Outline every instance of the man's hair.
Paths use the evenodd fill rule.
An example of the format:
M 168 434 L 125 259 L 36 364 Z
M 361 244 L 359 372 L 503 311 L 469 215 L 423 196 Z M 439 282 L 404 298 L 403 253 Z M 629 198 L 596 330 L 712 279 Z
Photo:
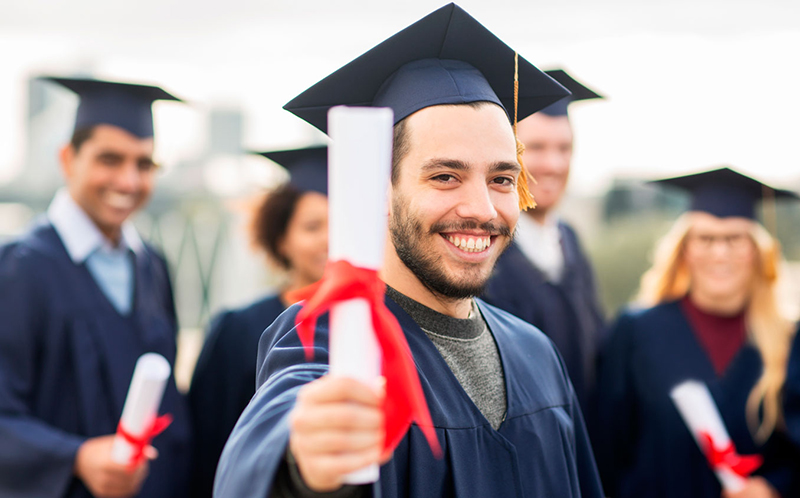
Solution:
M 95 129 L 95 125 L 81 128 L 75 130 L 71 138 L 70 143 L 75 152 L 78 152 L 81 147 L 85 142 L 91 138 Z
M 252 242 L 266 252 L 269 259 L 285 270 L 291 269 L 291 264 L 288 258 L 280 250 L 280 245 L 286 234 L 289 223 L 293 215 L 298 202 L 303 194 L 292 186 L 287 184 L 268 194 L 258 207 L 253 217 L 251 226 Z
M 409 132 L 407 128 L 407 117 L 395 124 L 393 131 L 393 143 L 392 160 L 391 179 L 392 185 L 395 185 L 399 177 L 399 163 L 408 153 L 410 149 L 410 143 Z M 445 105 L 461 106 L 459 105 L 467 106 L 474 109 L 479 109 L 487 105 L 498 105 L 493 102 L 487 101 L 478 101 L 459 104 L 447 104 Z

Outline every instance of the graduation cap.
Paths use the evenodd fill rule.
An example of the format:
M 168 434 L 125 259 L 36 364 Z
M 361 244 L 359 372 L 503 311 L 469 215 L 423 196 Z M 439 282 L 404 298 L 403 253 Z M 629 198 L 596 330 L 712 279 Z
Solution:
M 101 124 L 117 126 L 140 138 L 148 138 L 153 136 L 152 103 L 157 100 L 183 101 L 160 88 L 152 86 L 88 79 L 52 77 L 43 78 L 57 83 L 76 93 L 80 98 L 74 129 L 78 130 Z
M 741 217 L 756 220 L 756 214 L 755 205 L 762 200 L 772 200 L 780 198 L 798 198 L 797 194 L 786 190 L 775 189 L 759 181 L 728 168 L 724 167 L 719 169 L 688 175 L 657 180 L 650 182 L 679 188 L 691 194 L 691 202 L 690 211 L 699 211 L 708 213 L 720 218 L 731 217 Z
M 582 100 L 597 99 L 605 99 L 603 96 L 590 89 L 576 80 L 564 70 L 560 69 L 545 70 L 545 73 L 557 81 L 571 92 L 571 95 L 541 110 L 546 115 L 555 117 L 560 116 L 568 116 L 568 106 L 573 102 Z
M 286 104 L 284 108 L 327 133 L 327 110 L 335 105 L 388 107 L 394 111 L 395 124 L 415 112 L 429 106 L 486 101 L 501 105 L 512 120 L 514 116 L 515 52 L 461 8 L 451 3 L 437 10 L 386 40 L 322 80 Z M 569 95 L 567 89 L 519 56 L 518 120 L 523 118 Z
M 325 145 L 297 149 L 261 152 L 254 152 L 271 160 L 287 169 L 290 175 L 289 184 L 293 186 L 302 192 L 311 191 L 322 193 L 327 196 L 327 186 L 328 182 L 327 169 L 327 152 L 329 148 Z

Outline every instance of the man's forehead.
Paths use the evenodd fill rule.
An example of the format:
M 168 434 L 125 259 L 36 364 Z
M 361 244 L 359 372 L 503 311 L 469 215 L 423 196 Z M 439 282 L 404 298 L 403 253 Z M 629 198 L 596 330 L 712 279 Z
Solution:
M 408 117 L 405 121 L 406 132 L 412 136 L 414 142 L 421 142 L 432 139 L 436 140 L 439 146 L 446 147 L 452 142 L 456 142 L 476 134 L 483 135 L 490 134 L 493 139 L 505 139 L 514 144 L 513 129 L 507 118 L 504 110 L 495 104 L 484 102 L 471 104 L 451 105 L 440 105 L 428 107 L 417 112 Z
M 128 150 L 152 151 L 154 147 L 154 141 L 153 137 L 140 138 L 132 134 L 121 128 L 111 125 L 104 124 L 95 126 L 90 137 L 86 142 L 102 148 L 110 148 Z

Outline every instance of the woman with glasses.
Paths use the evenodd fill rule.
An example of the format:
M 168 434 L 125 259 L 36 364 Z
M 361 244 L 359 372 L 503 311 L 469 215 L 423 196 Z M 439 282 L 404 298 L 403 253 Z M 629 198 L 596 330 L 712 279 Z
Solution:
M 598 426 L 595 449 L 607 493 L 613 497 L 725 497 L 730 498 L 796 496 L 792 481 L 800 456 L 791 446 L 782 429 L 781 391 L 786 377 L 788 352 L 797 326 L 779 312 L 776 284 L 781 262 L 779 243 L 755 220 L 755 206 L 765 192 L 771 197 L 795 196 L 787 192 L 774 190 L 729 169 L 725 168 L 659 182 L 689 191 L 692 198 L 691 210 L 680 217 L 656 249 L 653 266 L 642 277 L 638 300 L 643 309 L 623 313 L 613 327 L 601 359 L 598 392 Z M 752 476 L 747 477 L 745 489 L 738 493 L 725 493 L 668 395 L 674 386 L 690 379 L 707 383 L 739 454 L 761 454 L 766 461 Z

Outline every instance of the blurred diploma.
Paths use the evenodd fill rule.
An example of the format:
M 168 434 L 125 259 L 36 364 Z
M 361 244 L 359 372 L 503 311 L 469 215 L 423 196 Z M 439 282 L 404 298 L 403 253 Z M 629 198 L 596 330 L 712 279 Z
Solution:
M 687 381 L 673 388 L 670 395 L 679 412 L 701 450 L 710 462 L 709 451 L 728 449 L 732 452 L 732 442 L 715 403 L 707 387 L 704 383 L 696 381 Z M 712 468 L 724 489 L 730 492 L 737 492 L 744 489 L 746 479 L 723 462 L 720 462 L 716 465 L 712 464 Z M 709 437 L 714 449 L 708 447 Z
M 124 406 L 120 422 L 120 428 L 134 438 L 146 438 L 149 445 L 150 434 L 160 406 L 165 388 L 171 372 L 170 363 L 162 356 L 155 353 L 148 353 L 141 356 L 137 361 L 130 386 Z M 122 436 L 118 430 L 112 449 L 112 459 L 118 463 L 129 466 L 137 456 L 137 447 Z
M 386 108 L 360 108 L 339 106 L 331 109 L 328 115 L 329 130 L 332 141 L 329 150 L 329 261 L 345 260 L 356 267 L 378 270 L 382 265 L 388 221 L 388 191 L 390 175 L 393 132 L 393 112 Z M 353 299 L 333 305 L 330 315 L 330 366 L 332 375 L 348 376 L 370 385 L 377 385 L 381 370 L 380 351 L 372 324 L 370 306 L 365 299 Z M 376 482 L 379 477 L 379 465 L 372 465 L 347 476 L 346 483 L 361 484 Z

